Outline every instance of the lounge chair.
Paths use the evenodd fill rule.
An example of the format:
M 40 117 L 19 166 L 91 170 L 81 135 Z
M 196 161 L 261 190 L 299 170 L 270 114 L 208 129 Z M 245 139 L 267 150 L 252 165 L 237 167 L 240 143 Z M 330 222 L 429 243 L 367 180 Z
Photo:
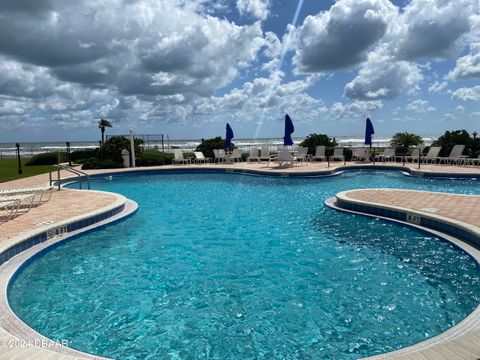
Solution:
M 248 159 L 247 157 L 247 162 L 253 161 L 257 161 L 257 163 L 260 159 L 258 149 L 259 148 L 255 146 L 251 146 L 253 147 L 250 147 L 250 153 Z
M 395 161 L 396 157 L 395 156 L 395 152 L 394 148 L 385 148 L 383 152 L 383 154 L 380 154 L 375 157 L 377 161 L 384 161 L 382 162 L 391 161 Z
M 278 163 L 278 167 L 282 168 L 293 167 L 294 165 L 294 159 L 289 149 L 283 149 L 275 156 L 273 156 L 268 160 Z
M 343 148 L 334 148 L 334 152 L 332 156 L 331 157 L 332 161 L 334 161 L 338 159 L 340 161 L 345 161 L 344 150 Z
M 310 157 L 308 154 L 308 148 L 306 147 L 299 147 L 295 156 L 294 155 L 294 160 L 297 161 L 304 163 L 302 162 L 308 162 L 310 158 Z
M 362 148 L 364 147 L 360 148 L 353 148 L 352 151 L 352 161 L 364 161 L 368 160 L 369 154 L 368 148 Z
M 406 162 L 410 162 L 411 161 L 413 163 L 417 161 L 417 162 L 419 161 L 420 149 L 418 148 L 414 148 L 410 156 L 405 156 L 405 160 Z
M 441 147 L 430 147 L 429 151 L 428 151 L 427 155 L 422 158 L 422 162 L 425 163 L 436 161 L 438 159 L 438 155 L 441 149 Z
M 237 148 L 233 150 L 229 158 L 230 161 L 238 162 L 242 162 L 242 151 L 241 153 L 240 149 Z
M 203 152 L 194 152 L 195 160 L 194 158 L 195 163 L 207 163 L 205 162 L 211 163 L 211 158 L 208 158 L 204 156 Z
M 218 163 L 222 162 L 226 162 L 227 160 L 227 159 L 226 155 L 225 150 L 221 149 L 215 149 L 213 150 L 214 156 L 214 161 Z
M 462 159 L 462 154 L 465 148 L 465 145 L 454 145 L 448 157 L 439 157 L 440 161 L 439 160 L 439 164 L 458 164 L 465 159 L 463 157 Z
M 28 195 L 32 194 L 34 198 L 32 201 L 32 206 L 38 206 L 41 204 L 49 201 L 53 192 L 55 188 L 54 186 L 42 186 L 44 187 L 21 188 L 0 190 L 0 196 L 24 195 Z
M 465 166 L 472 165 L 470 166 L 480 165 L 480 155 L 476 158 L 466 158 L 465 161 Z
M 259 160 L 262 161 L 267 161 L 269 162 L 271 158 L 269 149 L 266 147 L 262 147 L 260 152 L 260 156 Z
M 319 160 L 323 161 L 326 160 L 326 156 L 325 153 L 326 147 L 321 145 L 316 147 L 315 155 L 313 157 L 314 160 Z
M 183 153 L 181 149 L 174 149 L 174 158 L 172 161 L 173 164 L 191 164 L 191 159 L 185 159 L 183 155 Z
M 21 207 L 27 209 L 20 213 L 25 213 L 29 211 L 33 205 L 34 195 L 32 194 L 20 194 L 22 195 L 0 196 L 0 210 L 6 212 L 6 216 L 2 216 L 10 220 L 17 216 L 20 212 Z

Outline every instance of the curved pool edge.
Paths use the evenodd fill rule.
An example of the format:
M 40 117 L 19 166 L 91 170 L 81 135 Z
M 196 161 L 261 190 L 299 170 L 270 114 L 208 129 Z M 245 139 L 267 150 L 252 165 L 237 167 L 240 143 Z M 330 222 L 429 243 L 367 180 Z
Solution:
M 8 299 L 8 294 L 12 283 L 22 270 L 38 257 L 55 247 L 72 240 L 89 232 L 114 224 L 131 216 L 138 210 L 138 204 L 119 194 L 107 192 L 117 198 L 113 203 L 100 209 L 75 217 L 66 220 L 61 223 L 36 231 L 27 232 L 16 237 L 16 244 L 11 256 L 0 264 L 0 337 L 3 348 L 0 355 L 0 359 L 20 358 L 25 360 L 42 358 L 67 360 L 80 359 L 108 359 L 64 346 L 38 333 L 19 318 L 11 308 Z M 60 227 L 67 227 L 67 232 L 48 239 L 48 233 Z M 90 191 L 93 193 L 102 191 Z
M 399 359 L 427 358 L 432 359 L 469 359 L 476 360 L 480 358 L 480 304 L 469 315 L 456 325 L 433 337 L 410 346 L 404 347 L 394 351 L 364 358 L 370 360 L 377 360 L 390 358 Z M 466 253 L 480 266 L 480 248 L 471 244 L 469 239 L 463 239 L 431 227 L 427 224 L 416 224 L 400 219 L 396 216 L 392 216 L 392 211 L 395 215 L 401 214 L 406 218 L 409 213 L 416 213 L 424 217 L 430 215 L 409 209 L 390 205 L 372 203 L 348 198 L 344 195 L 350 191 L 339 192 L 335 197 L 325 200 L 324 204 L 334 210 L 352 214 L 382 219 L 391 222 L 397 223 L 426 232 L 452 244 Z M 436 221 L 452 227 L 452 220 L 457 227 L 474 234 L 480 243 L 480 231 L 476 227 L 438 215 L 431 215 Z M 347 203 L 354 205 L 349 208 Z

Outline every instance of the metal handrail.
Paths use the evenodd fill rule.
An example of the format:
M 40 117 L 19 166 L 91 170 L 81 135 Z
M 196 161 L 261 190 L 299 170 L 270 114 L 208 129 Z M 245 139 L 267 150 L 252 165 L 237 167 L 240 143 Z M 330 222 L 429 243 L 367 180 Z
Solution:
M 56 164 L 53 166 L 57 167 L 57 174 L 58 182 L 57 180 L 58 190 L 60 190 L 61 181 L 60 174 L 60 170 L 64 170 L 72 173 L 78 176 L 79 180 L 79 189 L 82 189 L 82 178 L 85 177 L 87 178 L 87 187 L 89 191 L 90 189 L 90 178 L 88 174 L 77 169 L 76 169 L 66 166 L 60 164 Z M 50 181 L 50 185 L 52 185 L 52 173 L 51 171 L 49 175 Z

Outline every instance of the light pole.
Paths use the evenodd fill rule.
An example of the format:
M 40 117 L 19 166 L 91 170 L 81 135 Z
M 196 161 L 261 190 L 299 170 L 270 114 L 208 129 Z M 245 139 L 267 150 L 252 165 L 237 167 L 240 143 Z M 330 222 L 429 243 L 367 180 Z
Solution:
M 20 148 L 20 144 L 18 143 L 16 143 L 16 148 L 18 163 L 18 173 L 19 175 L 23 173 L 23 171 L 21 165 Z
M 68 157 L 69 166 L 72 166 L 71 159 L 70 144 L 71 143 L 67 141 L 66 144 L 67 157 Z
M 476 140 L 476 136 L 479 134 L 475 131 L 472 133 L 474 141 Z

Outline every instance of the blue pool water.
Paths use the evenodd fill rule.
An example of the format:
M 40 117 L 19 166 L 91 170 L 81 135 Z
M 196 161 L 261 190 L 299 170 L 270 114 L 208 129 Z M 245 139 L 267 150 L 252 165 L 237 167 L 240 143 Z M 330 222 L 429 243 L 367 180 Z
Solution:
M 394 172 L 357 172 L 324 179 L 284 179 L 225 174 L 148 175 L 95 180 L 94 189 L 118 192 L 139 203 L 139 212 L 124 221 L 80 237 L 48 252 L 23 269 L 10 288 L 9 297 L 13 310 L 31 327 L 52 339 L 68 339 L 73 348 L 118 359 L 254 359 L 258 358 L 315 359 L 350 359 L 391 351 L 429 338 L 458 323 L 480 303 L 480 272 L 471 258 L 451 245 L 427 234 L 384 221 L 337 212 L 325 207 L 322 201 L 340 191 L 355 188 L 392 187 L 474 194 L 480 193 L 479 181 L 453 181 L 410 178 Z

